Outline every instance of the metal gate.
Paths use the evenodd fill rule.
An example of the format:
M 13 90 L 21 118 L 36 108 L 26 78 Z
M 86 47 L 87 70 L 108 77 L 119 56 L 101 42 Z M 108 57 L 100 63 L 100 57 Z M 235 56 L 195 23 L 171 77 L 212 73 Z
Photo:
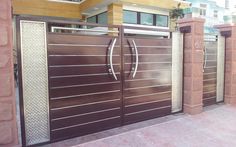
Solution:
M 124 33 L 128 27 L 116 26 L 110 26 L 64 21 L 52 20 L 48 21 L 29 18 L 18 18 L 18 30 L 20 30 L 18 44 L 20 56 L 21 92 L 21 104 L 23 140 L 23 145 L 32 145 L 47 142 L 52 142 L 92 133 L 111 128 L 131 123 L 167 115 L 182 110 L 182 94 L 181 79 L 182 73 L 178 65 L 182 64 L 180 53 L 182 48 L 177 36 L 181 38 L 180 34 L 174 36 L 176 44 L 175 48 L 175 52 L 178 57 L 173 56 L 172 51 L 172 43 L 173 39 L 167 37 L 161 37 L 146 35 L 132 35 Z M 172 87 L 175 87 L 175 92 L 173 93 Z M 153 30 L 156 31 L 164 31 L 162 30 Z M 176 61 L 171 58 L 175 57 Z M 65 24 L 62 28 L 61 24 Z M 172 76 L 174 72 L 176 75 Z M 179 73 L 180 77 L 176 74 Z
M 222 102 L 223 100 L 224 71 L 224 37 L 223 39 L 220 35 L 214 34 L 205 34 L 204 42 L 205 42 L 204 54 L 203 81 L 203 105 L 206 106 L 210 105 L 215 104 L 218 102 Z
M 172 39 L 164 38 L 136 36 L 125 36 L 123 45 L 124 55 L 124 123 L 130 123 L 148 119 L 167 115 L 171 113 L 172 79 L 171 81 L 172 73 Z

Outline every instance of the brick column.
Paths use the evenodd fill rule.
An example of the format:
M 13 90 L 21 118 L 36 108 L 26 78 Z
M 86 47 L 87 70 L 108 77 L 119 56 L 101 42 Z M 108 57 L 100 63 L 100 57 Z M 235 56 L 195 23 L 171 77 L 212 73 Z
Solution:
M 185 18 L 178 21 L 178 24 L 181 32 L 184 33 L 184 87 L 184 97 L 183 95 L 184 101 L 183 99 L 184 107 L 184 112 L 190 114 L 197 114 L 201 112 L 203 107 L 202 101 L 203 95 L 203 56 L 204 30 L 203 32 L 204 26 L 204 20 L 199 18 Z
M 16 122 L 16 102 L 15 93 L 13 73 L 13 54 L 12 23 L 11 4 L 11 0 L 1 0 L 0 5 L 0 147 L 4 146 L 9 147 L 15 146 L 18 144 Z
M 218 28 L 221 34 L 221 35 L 226 37 L 225 47 L 225 82 L 224 99 L 225 103 L 230 104 L 236 104 L 236 26 L 235 24 L 233 25 L 220 25 L 215 27 Z

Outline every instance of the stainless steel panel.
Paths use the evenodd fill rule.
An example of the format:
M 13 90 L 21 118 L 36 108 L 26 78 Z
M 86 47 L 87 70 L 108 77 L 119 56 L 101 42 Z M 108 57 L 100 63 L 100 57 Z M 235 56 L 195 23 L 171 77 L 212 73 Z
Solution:
M 26 21 L 20 21 L 21 31 L 21 46 L 22 68 L 22 74 L 23 94 L 24 112 L 25 122 L 26 144 L 31 145 L 46 142 L 50 140 L 49 125 L 49 120 L 48 85 L 47 53 L 46 34 L 46 25 L 44 22 Z

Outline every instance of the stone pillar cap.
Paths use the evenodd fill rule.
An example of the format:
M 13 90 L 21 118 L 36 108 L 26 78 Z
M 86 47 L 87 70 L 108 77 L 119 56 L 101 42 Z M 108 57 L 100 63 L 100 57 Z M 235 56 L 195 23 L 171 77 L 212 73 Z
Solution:
M 177 23 L 182 24 L 183 23 L 196 22 L 200 22 L 204 23 L 205 21 L 205 19 L 196 17 L 191 17 L 193 18 L 187 18 L 179 19 L 177 22 Z
M 232 23 L 230 24 L 224 24 L 218 25 L 214 25 L 214 28 L 221 29 L 227 28 L 236 27 L 236 24 Z

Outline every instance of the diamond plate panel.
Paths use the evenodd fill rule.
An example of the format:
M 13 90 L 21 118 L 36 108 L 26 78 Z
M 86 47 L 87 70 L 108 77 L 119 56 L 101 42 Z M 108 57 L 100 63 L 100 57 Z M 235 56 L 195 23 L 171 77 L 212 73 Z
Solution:
M 31 145 L 49 141 L 50 139 L 49 116 L 48 80 L 47 59 L 46 36 L 46 26 L 44 22 L 25 21 L 21 21 L 21 45 L 22 67 L 23 94 L 24 109 L 25 121 L 26 143 L 27 145 Z

